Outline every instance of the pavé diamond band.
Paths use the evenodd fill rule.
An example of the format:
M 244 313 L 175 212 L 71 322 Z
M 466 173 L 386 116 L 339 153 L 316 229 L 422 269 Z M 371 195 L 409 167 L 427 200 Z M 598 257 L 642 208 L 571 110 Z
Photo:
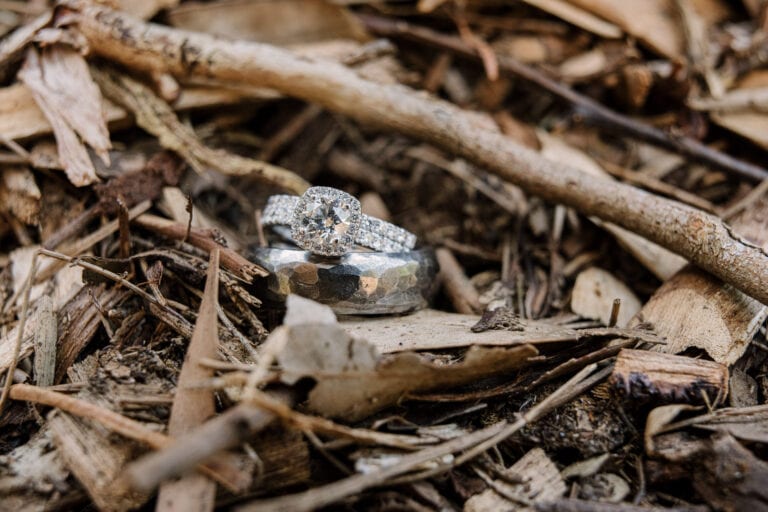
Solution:
M 266 287 L 265 296 L 269 301 L 283 303 L 291 292 L 330 306 L 337 314 L 354 315 L 374 315 L 404 313 L 424 308 L 436 290 L 438 266 L 434 252 L 431 248 L 394 253 L 368 252 L 353 252 L 342 256 L 337 260 L 328 260 L 300 250 L 272 247 L 253 249 L 249 258 L 269 271 L 269 276 L 259 285 Z
M 327 256 L 341 256 L 353 250 L 355 244 L 382 252 L 397 252 L 411 250 L 415 245 L 417 236 L 390 223 L 361 213 L 360 201 L 343 191 L 328 187 L 311 187 L 302 196 L 274 195 L 269 198 L 262 214 L 262 226 L 290 226 L 292 240 L 300 247 L 315 254 Z

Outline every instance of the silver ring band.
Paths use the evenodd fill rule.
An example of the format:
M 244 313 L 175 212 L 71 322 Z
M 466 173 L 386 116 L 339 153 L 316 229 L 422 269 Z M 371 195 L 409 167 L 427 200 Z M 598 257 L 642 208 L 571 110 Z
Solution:
M 359 201 L 344 192 L 327 187 L 311 187 L 303 196 L 273 195 L 268 200 L 262 214 L 262 226 L 291 226 L 291 239 L 300 247 L 316 254 L 331 256 L 338 256 L 350 252 L 355 244 L 382 252 L 399 252 L 411 250 L 416 244 L 416 236 L 406 230 L 385 221 L 360 213 Z
M 319 258 L 306 251 L 277 248 L 256 248 L 251 253 L 251 260 L 269 270 L 269 276 L 265 280 L 266 285 L 265 296 L 271 301 L 284 302 L 289 294 L 294 293 L 330 306 L 338 315 L 370 315 L 402 313 L 425 308 L 437 288 L 436 278 L 438 266 L 433 249 L 424 249 L 394 253 L 354 252 L 341 256 L 337 261 Z

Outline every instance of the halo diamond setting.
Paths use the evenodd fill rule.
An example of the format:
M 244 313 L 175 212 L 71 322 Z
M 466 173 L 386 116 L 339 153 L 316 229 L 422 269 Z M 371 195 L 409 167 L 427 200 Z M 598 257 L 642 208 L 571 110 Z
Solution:
M 381 252 L 399 252 L 412 250 L 416 243 L 416 236 L 402 228 L 376 218 L 362 214 L 360 202 L 348 193 L 329 187 L 310 187 L 302 196 L 274 195 L 269 198 L 263 211 L 260 223 L 264 226 L 272 226 L 274 231 L 287 238 L 306 251 L 322 256 L 337 257 L 354 251 L 359 246 Z
M 355 244 L 355 240 L 360 229 L 362 217 L 360 202 L 351 195 L 339 190 L 327 187 L 312 187 L 302 195 L 293 213 L 291 221 L 291 236 L 299 247 L 317 254 L 328 256 L 339 256 L 351 251 Z

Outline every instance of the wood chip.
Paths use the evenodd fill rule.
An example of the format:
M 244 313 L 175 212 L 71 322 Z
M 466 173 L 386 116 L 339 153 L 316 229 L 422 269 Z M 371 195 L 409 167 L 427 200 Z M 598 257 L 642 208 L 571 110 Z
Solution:
M 624 396 L 637 402 L 654 401 L 716 405 L 723 402 L 728 393 L 728 368 L 721 364 L 706 360 L 640 350 L 624 349 L 618 355 L 610 380 L 614 388 Z

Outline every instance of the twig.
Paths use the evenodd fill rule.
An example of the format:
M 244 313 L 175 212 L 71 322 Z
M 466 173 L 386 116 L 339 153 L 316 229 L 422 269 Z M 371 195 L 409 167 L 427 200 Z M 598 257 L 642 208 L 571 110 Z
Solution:
M 572 167 L 550 161 L 493 130 L 477 123 L 472 115 L 447 102 L 430 98 L 402 86 L 373 83 L 342 65 L 324 61 L 315 61 L 269 45 L 243 41 L 230 41 L 207 35 L 146 23 L 104 6 L 80 0 L 62 0 L 61 4 L 70 7 L 73 20 L 93 51 L 104 57 L 133 68 L 149 71 L 166 70 L 178 76 L 203 75 L 214 78 L 264 86 L 320 105 L 368 124 L 392 129 L 436 145 L 463 157 L 518 185 L 529 193 L 572 207 L 587 215 L 613 222 L 681 255 L 721 279 L 768 305 L 768 254 L 736 236 L 717 217 L 611 180 L 597 178 Z
M 140 296 L 149 302 L 155 304 L 159 304 L 158 300 L 152 295 L 146 292 L 120 275 L 88 262 L 77 259 L 57 252 L 44 249 L 39 249 L 38 254 L 74 264 L 103 276 L 117 283 L 119 283 Z
M 755 187 L 744 197 L 735 204 L 732 205 L 724 211 L 722 213 L 722 218 L 726 220 L 730 220 L 737 215 L 752 205 L 765 195 L 768 191 L 768 179 L 765 179 Z
M 446 293 L 457 312 L 467 314 L 476 314 L 482 310 L 479 299 L 479 295 L 453 254 L 450 250 L 442 247 L 436 250 L 436 255 L 440 268 L 440 277 Z
M 621 307 L 621 298 L 615 298 L 612 304 L 608 325 L 608 327 L 615 327 L 617 323 Z
M 713 149 L 690 137 L 676 136 L 616 112 L 560 83 L 546 76 L 539 71 L 506 56 L 497 56 L 500 71 L 519 77 L 574 105 L 583 116 L 632 137 L 688 156 L 704 164 L 711 165 L 725 171 L 756 181 L 768 178 L 768 171 L 758 166 Z M 377 16 L 357 14 L 367 28 L 376 34 L 389 37 L 398 37 L 425 44 L 466 57 L 479 58 L 478 53 L 459 38 L 438 33 L 429 29 Z
M 277 416 L 303 432 L 314 432 L 346 438 L 365 444 L 375 444 L 408 450 L 412 450 L 419 445 L 431 442 L 420 437 L 405 435 L 384 433 L 363 428 L 350 428 L 327 419 L 308 415 L 297 412 L 284 403 L 259 390 L 254 390 L 249 399 L 251 403 Z
M 69 256 L 77 256 L 99 242 L 103 240 L 119 229 L 119 219 L 115 219 L 105 224 L 95 231 L 77 240 L 71 245 L 62 247 L 61 251 Z M 132 220 L 148 210 L 151 206 L 151 201 L 145 200 L 128 210 L 128 219 Z M 51 278 L 61 267 L 61 265 L 53 264 L 42 269 L 36 279 L 37 283 Z M 84 215 L 83 218 L 86 219 L 91 215 Z M 50 248 L 49 243 L 43 247 Z
M 513 423 L 508 425 L 500 432 L 493 437 L 479 444 L 456 459 L 455 465 L 460 465 L 496 445 L 511 436 L 525 426 L 536 421 L 556 408 L 578 396 L 611 374 L 613 366 L 609 365 L 596 373 L 590 376 L 597 366 L 593 363 L 580 371 L 546 398 L 534 406 Z
M 5 380 L 0 399 L 0 414 L 1 416 L 10 391 L 14 373 L 17 365 L 23 339 L 24 332 L 29 310 L 29 302 L 31 290 L 37 270 L 37 263 L 40 251 L 36 251 L 33 256 L 32 261 L 28 275 L 24 285 L 22 308 L 18 328 L 18 333 L 15 342 L 11 362 L 5 374 Z
M 192 245 L 204 250 L 209 253 L 217 247 L 221 253 L 221 265 L 245 281 L 250 283 L 256 275 L 262 277 L 268 274 L 263 268 L 249 261 L 233 250 L 222 245 L 213 238 L 210 230 L 192 228 L 188 235 L 188 242 Z M 149 214 L 143 214 L 136 219 L 135 223 L 169 238 L 177 240 L 183 240 L 187 234 L 186 226 L 161 217 Z

